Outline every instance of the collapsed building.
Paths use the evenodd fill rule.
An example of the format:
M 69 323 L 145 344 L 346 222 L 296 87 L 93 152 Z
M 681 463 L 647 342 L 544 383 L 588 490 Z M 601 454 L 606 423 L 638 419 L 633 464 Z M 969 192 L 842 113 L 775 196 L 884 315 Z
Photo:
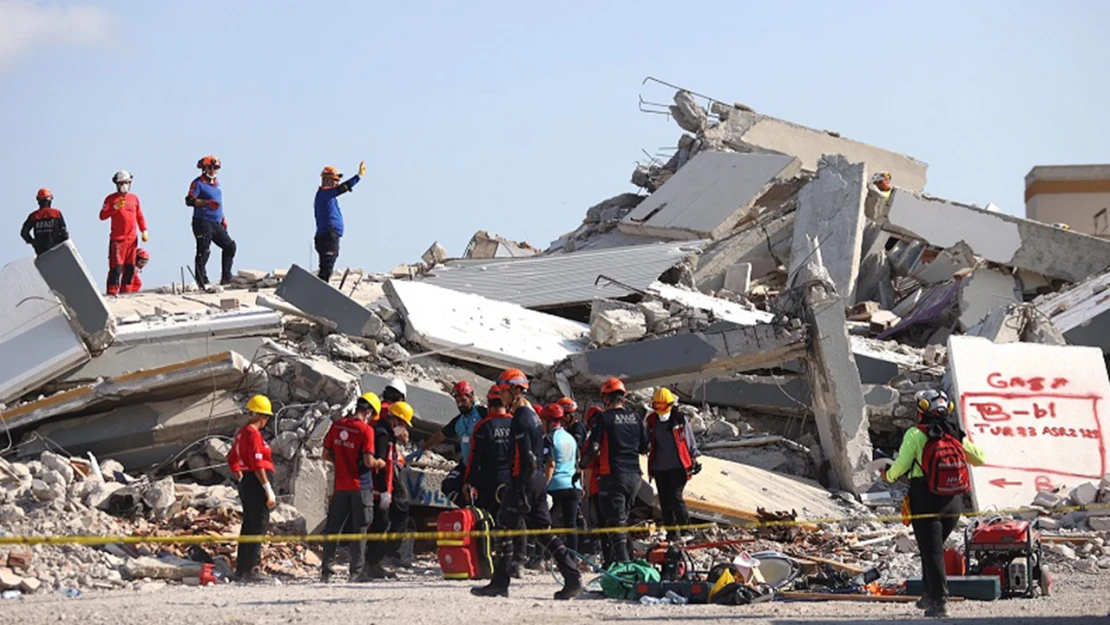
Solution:
M 277 461 L 275 484 L 295 528 L 312 533 L 321 527 L 331 480 L 321 452 L 324 433 L 362 391 L 379 391 L 394 377 L 406 381 L 419 435 L 430 435 L 457 413 L 447 390 L 459 379 L 486 390 L 502 368 L 521 368 L 533 378 L 532 392 L 544 403 L 566 395 L 591 404 L 601 381 L 615 375 L 645 406 L 654 386 L 667 385 L 679 395 L 710 460 L 685 495 L 695 517 L 734 524 L 759 518 L 760 510 L 799 510 L 801 518 L 869 514 L 859 502 L 890 508 L 892 498 L 874 479 L 873 459 L 896 451 L 903 430 L 916 422 L 915 391 L 940 387 L 970 397 L 951 365 L 988 359 L 1004 344 L 1055 347 L 1048 360 L 1082 353 L 1096 391 L 1107 383 L 1110 241 L 924 194 L 927 165 L 910 157 L 757 113 L 742 105 L 706 101 L 679 89 L 668 112 L 684 131 L 670 159 L 636 166 L 631 181 L 641 192 L 620 194 L 589 207 L 581 224 L 541 250 L 482 231 L 456 259 L 436 242 L 415 262 L 378 274 L 348 268 L 326 284 L 304 268 L 240 272 L 226 291 L 197 293 L 181 285 L 105 300 L 71 242 L 0 269 L 0 284 L 10 296 L 0 303 L 0 416 L 8 441 L 0 468 L 0 522 L 24 515 L 19 500 L 50 509 L 76 505 L 135 517 L 176 518 L 191 504 L 192 519 L 227 519 L 236 506 L 223 462 L 250 393 L 266 393 L 276 406 L 268 435 Z M 451 507 L 438 487 L 452 463 L 446 446 L 405 471 L 417 506 Z M 1014 486 L 1006 500 L 1027 503 L 1049 491 L 1067 492 L 1108 472 L 1105 466 L 1067 473 L 1036 465 L 1053 479 Z M 888 193 L 869 183 L 876 172 L 889 172 L 895 188 Z M 973 436 L 990 433 L 975 425 L 962 403 L 963 422 Z M 77 532 L 105 531 L 91 520 L 64 528 Z M 1010 475 L 995 466 L 978 491 Z M 1046 516 L 1064 498 L 1061 494 L 1041 507 Z M 1104 482 L 1084 502 L 1101 502 Z M 1073 528 L 1087 522 L 1087 514 L 1069 519 Z M 1091 529 L 1107 529 L 1093 511 Z

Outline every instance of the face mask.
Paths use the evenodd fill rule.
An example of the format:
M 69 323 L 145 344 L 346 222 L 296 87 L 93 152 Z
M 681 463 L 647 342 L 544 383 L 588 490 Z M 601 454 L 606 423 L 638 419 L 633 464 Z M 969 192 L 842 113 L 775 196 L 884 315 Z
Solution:
M 403 426 L 396 426 L 393 428 L 393 432 L 396 437 L 400 437 L 403 436 L 406 430 Z
M 122 183 L 117 185 L 118 192 L 123 193 L 128 193 L 130 188 L 130 183 Z
M 669 421 L 671 417 L 671 412 L 667 411 L 669 412 L 663 413 L 658 415 L 659 420 L 664 423 Z

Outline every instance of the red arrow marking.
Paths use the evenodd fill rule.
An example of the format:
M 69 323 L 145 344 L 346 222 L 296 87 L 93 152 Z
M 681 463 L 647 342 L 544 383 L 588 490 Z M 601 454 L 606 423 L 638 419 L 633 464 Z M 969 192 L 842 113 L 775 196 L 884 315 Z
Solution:
M 1010 481 L 1004 478 L 997 478 L 988 482 L 992 485 L 1000 488 L 1004 488 L 1007 486 L 1019 486 L 1023 483 L 1019 481 Z

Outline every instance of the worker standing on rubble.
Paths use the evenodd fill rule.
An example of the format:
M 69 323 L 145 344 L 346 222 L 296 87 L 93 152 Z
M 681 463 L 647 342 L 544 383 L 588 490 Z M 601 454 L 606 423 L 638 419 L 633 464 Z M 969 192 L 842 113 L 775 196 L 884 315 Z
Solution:
M 334 492 L 328 507 L 325 534 L 353 534 L 363 532 L 372 521 L 374 505 L 372 471 L 385 468 L 386 462 L 374 457 L 375 447 L 374 433 L 368 423 L 381 410 L 381 402 L 375 393 L 366 393 L 357 399 L 354 412 L 332 424 L 324 439 L 324 460 L 334 465 Z M 362 570 L 365 543 L 351 540 L 347 545 L 350 557 L 349 579 L 354 580 Z M 337 542 L 325 542 L 323 549 L 321 581 L 329 582 L 334 574 L 332 566 L 337 548 Z
M 677 398 L 668 388 L 661 387 L 653 394 L 652 411 L 646 419 L 646 428 L 649 436 L 648 469 L 649 478 L 653 478 L 656 483 L 664 525 L 671 527 L 689 525 L 689 518 L 684 499 L 684 491 L 687 481 L 702 470 L 697 458 L 700 454 L 692 431 L 689 427 L 685 415 L 676 409 Z M 678 530 L 667 529 L 667 541 L 677 541 L 682 533 Z
M 99 215 L 100 220 L 110 220 L 109 267 L 107 282 L 107 294 L 112 295 L 131 292 L 131 285 L 134 274 L 139 236 L 145 243 L 148 239 L 147 227 L 138 196 L 130 192 L 133 176 L 126 170 L 120 170 L 111 178 L 118 191 L 106 197 Z
M 261 433 L 273 413 L 270 400 L 265 395 L 253 395 L 246 405 L 250 420 L 237 433 L 227 459 L 228 465 L 239 485 L 239 493 L 243 511 L 242 536 L 264 536 L 269 528 L 270 510 L 276 506 L 276 497 L 271 482 L 274 466 L 270 447 L 263 438 Z M 260 569 L 262 543 L 239 542 L 236 569 L 233 580 L 245 582 L 267 582 L 272 579 Z
M 129 292 L 139 292 L 142 287 L 142 281 L 140 277 L 141 272 L 149 262 L 150 257 L 148 251 L 144 248 L 139 248 L 136 253 L 135 269 L 130 286 Z
M 544 407 L 541 414 L 548 436 L 548 443 L 550 451 L 547 455 L 545 470 L 548 492 L 552 500 L 552 505 L 554 526 L 572 529 L 564 538 L 565 545 L 572 551 L 578 551 L 577 534 L 573 531 L 576 527 L 579 514 L 579 502 L 581 498 L 581 492 L 577 487 L 579 450 L 576 442 L 563 426 L 565 415 L 561 406 L 556 403 Z
M 581 466 L 586 467 L 596 458 L 600 475 L 599 503 L 605 527 L 627 527 L 631 510 L 635 502 L 642 481 L 639 457 L 648 451 L 649 443 L 646 429 L 639 414 L 624 404 L 626 390 L 622 380 L 611 378 L 601 385 L 601 393 L 605 409 L 596 419 Z M 610 546 L 607 563 L 623 562 L 630 559 L 627 533 L 618 533 L 610 536 Z
M 897 458 L 885 473 L 885 479 L 891 483 L 908 472 L 910 479 L 909 501 L 913 528 L 922 560 L 923 598 L 916 604 L 930 617 L 946 617 L 948 592 L 944 559 L 944 543 L 957 524 L 962 512 L 962 493 L 970 489 L 966 464 L 981 465 L 985 462 L 985 453 L 971 441 L 955 422 L 955 407 L 944 391 L 926 390 L 916 393 L 919 424 L 906 432 Z M 939 472 L 958 471 L 962 466 L 962 480 L 966 489 L 955 495 L 937 494 L 937 481 L 947 488 L 957 484 L 946 476 L 928 474 L 926 470 Z M 943 464 L 933 461 L 943 457 L 947 461 Z M 961 478 L 957 472 L 951 476 Z
M 510 369 L 500 373 L 497 383 L 502 402 L 513 415 L 510 426 L 514 454 L 510 481 L 503 498 L 497 519 L 499 529 L 516 529 L 523 518 L 528 529 L 549 529 L 551 525 L 550 512 L 547 503 L 547 490 L 541 462 L 543 451 L 543 429 L 538 416 L 524 397 L 529 385 L 528 377 L 520 370 Z M 569 600 L 582 592 L 581 575 L 567 548 L 558 537 L 546 534 L 538 537 L 564 579 L 564 587 L 553 595 L 556 600 Z M 470 589 L 473 594 L 479 596 L 509 596 L 510 567 L 514 550 L 514 540 L 504 536 L 500 541 L 498 558 L 490 585 Z
M 877 190 L 884 199 L 889 199 L 893 188 L 892 185 L 892 177 L 890 173 L 885 171 L 878 172 L 873 175 L 871 181 L 872 186 Z
M 463 476 L 466 470 L 466 459 L 470 456 L 472 436 L 476 425 L 487 416 L 487 408 L 476 404 L 474 387 L 467 381 L 462 379 L 453 386 L 451 394 L 460 412 L 450 422 L 422 443 L 418 455 L 429 449 L 446 441 L 455 442 L 459 460 L 444 480 L 441 488 L 443 493 L 457 504 L 462 502 Z
M 340 240 L 344 233 L 344 223 L 337 197 L 352 190 L 366 173 L 365 163 L 360 161 L 358 174 L 341 183 L 342 175 L 335 166 L 325 166 L 321 173 L 321 184 L 315 195 L 314 206 L 316 227 L 314 244 L 319 256 L 319 270 L 318 277 L 325 282 L 329 281 L 339 254 Z
M 40 188 L 35 196 L 39 208 L 30 214 L 22 225 L 20 233 L 23 240 L 33 246 L 36 256 L 69 239 L 68 231 L 63 217 L 60 211 L 52 206 L 53 196 L 51 191 L 46 188 Z
M 397 488 L 402 483 L 399 446 L 408 443 L 414 414 L 412 407 L 404 401 L 391 403 L 387 412 L 374 422 L 374 457 L 385 462 L 373 473 L 374 497 L 377 506 L 370 529 L 371 533 L 406 532 L 410 502 L 407 488 Z M 382 565 L 393 541 L 374 540 L 368 543 L 365 568 L 355 581 L 362 582 L 374 579 L 395 578 L 396 574 Z
M 192 228 L 196 241 L 194 276 L 200 289 L 205 289 L 208 285 L 207 264 L 210 254 L 210 248 L 213 243 L 222 250 L 220 285 L 227 285 L 231 283 L 233 262 L 237 247 L 235 242 L 229 235 L 224 210 L 222 191 L 216 175 L 222 166 L 219 157 L 209 155 L 198 160 L 197 167 L 203 172 L 191 184 L 185 200 L 186 205 L 193 208 Z

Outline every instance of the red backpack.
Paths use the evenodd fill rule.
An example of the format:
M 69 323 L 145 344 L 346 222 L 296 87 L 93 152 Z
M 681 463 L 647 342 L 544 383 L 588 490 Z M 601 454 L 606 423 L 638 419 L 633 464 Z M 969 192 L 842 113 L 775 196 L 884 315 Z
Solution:
M 923 451 L 921 466 L 924 473 L 929 491 L 935 495 L 947 497 L 965 494 L 971 490 L 969 471 L 965 452 L 960 440 L 945 431 L 939 438 L 930 436 Z M 921 430 L 929 436 L 928 426 L 919 426 Z

